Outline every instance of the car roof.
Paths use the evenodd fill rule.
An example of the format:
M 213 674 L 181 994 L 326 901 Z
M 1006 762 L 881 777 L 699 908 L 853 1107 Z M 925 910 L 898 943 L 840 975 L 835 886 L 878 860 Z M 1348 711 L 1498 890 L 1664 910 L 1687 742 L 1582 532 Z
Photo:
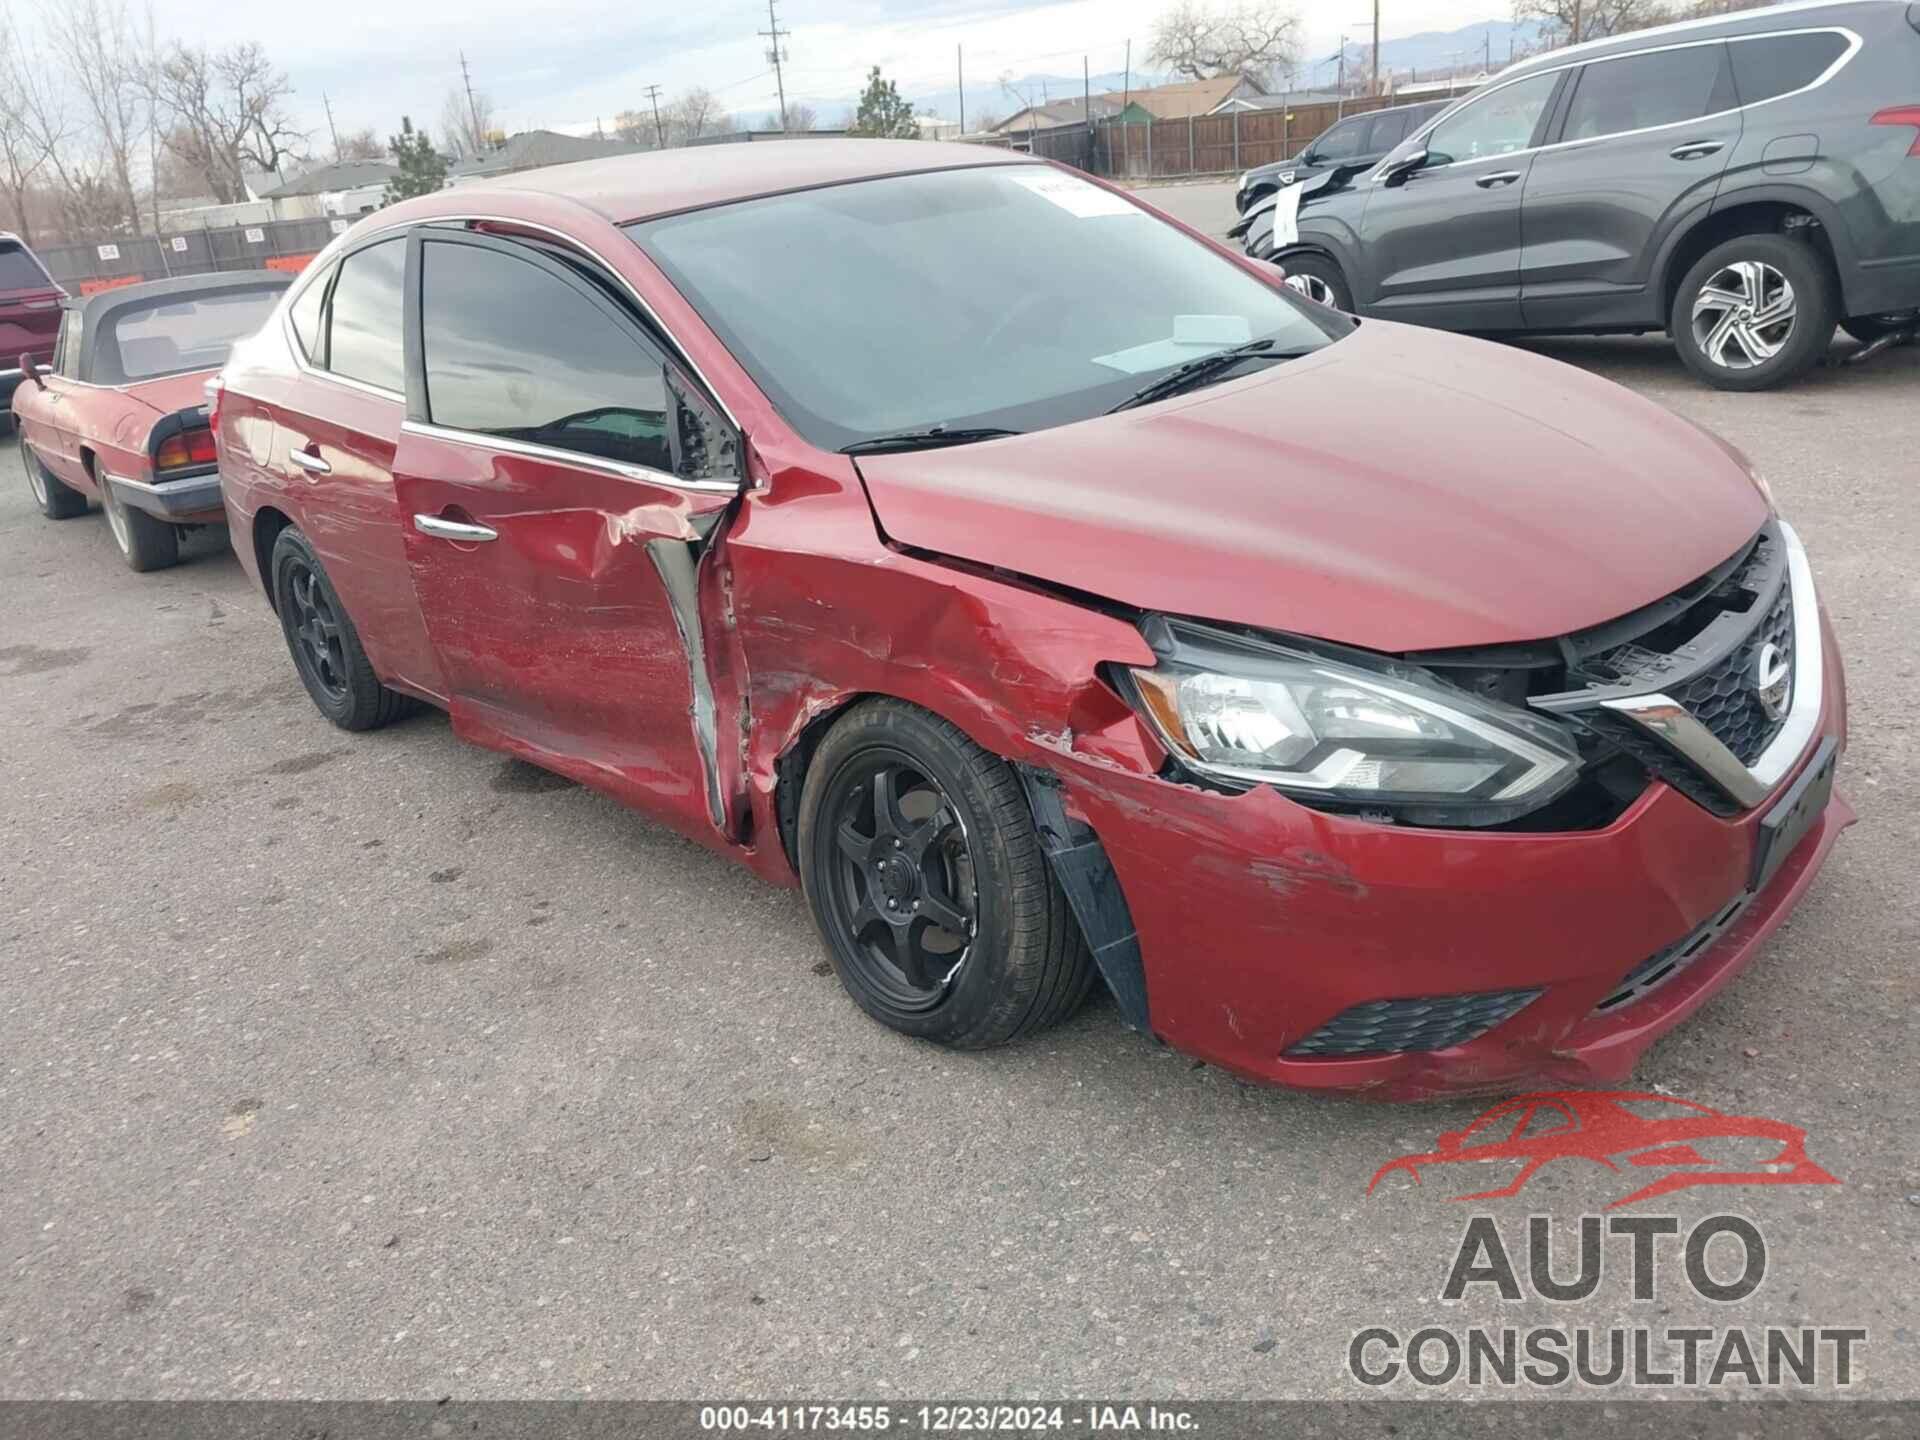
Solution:
M 1485 88 L 1536 72 L 1555 69 L 1574 61 L 1583 62 L 1668 45 L 1792 29 L 1804 29 L 1846 23 L 1849 18 L 1877 18 L 1905 7 L 1909 0 L 1807 0 L 1803 3 L 1791 3 L 1683 21 L 1589 41 L 1531 56 L 1505 68 Z
M 101 336 L 111 333 L 113 320 L 123 311 L 149 305 L 159 300 L 272 288 L 281 289 L 292 283 L 293 276 L 277 270 L 253 269 L 176 277 L 112 288 L 84 298 L 68 298 L 65 307 L 80 311 L 82 352 L 79 358 L 79 376 L 84 380 L 91 378 L 95 367 L 96 349 Z
M 457 192 L 543 194 L 575 201 L 615 224 L 771 194 L 900 174 L 990 165 L 1040 163 L 1021 153 L 982 145 L 901 140 L 799 139 L 774 142 L 715 144 L 573 162 L 461 185 Z

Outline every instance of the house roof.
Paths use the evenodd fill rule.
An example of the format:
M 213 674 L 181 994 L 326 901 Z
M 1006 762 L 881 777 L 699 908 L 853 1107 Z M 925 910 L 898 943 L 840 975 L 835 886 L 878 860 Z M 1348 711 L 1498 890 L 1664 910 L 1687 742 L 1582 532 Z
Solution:
M 263 200 L 288 198 L 356 189 L 367 186 L 384 184 L 398 173 L 398 166 L 391 161 L 349 161 L 319 167 L 308 171 L 283 184 L 255 192 Z
M 1005 134 L 1082 125 L 1086 123 L 1088 108 L 1082 96 L 1075 96 L 1068 99 L 1036 106 L 1024 107 L 992 128 L 995 132 Z M 1095 120 L 1106 119 L 1119 114 L 1123 108 L 1118 94 L 1099 94 L 1091 97 L 1091 114 Z
M 1188 115 L 1205 116 L 1224 101 L 1236 90 L 1244 86 L 1254 93 L 1260 93 L 1263 87 L 1237 72 L 1207 79 L 1183 82 L 1130 91 L 1130 99 L 1160 119 L 1181 119 Z
M 503 145 L 480 156 L 459 162 L 449 168 L 449 177 L 462 178 L 495 175 L 565 163 L 639 153 L 644 148 L 624 141 L 592 136 L 580 137 L 536 129 L 515 134 Z

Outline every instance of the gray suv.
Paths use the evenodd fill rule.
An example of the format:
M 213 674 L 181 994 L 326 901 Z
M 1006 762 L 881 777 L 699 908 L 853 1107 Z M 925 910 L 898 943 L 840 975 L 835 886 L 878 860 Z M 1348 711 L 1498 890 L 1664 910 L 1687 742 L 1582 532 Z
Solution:
M 1920 0 L 1856 0 L 1839 4 L 1790 5 L 1674 25 L 1559 50 L 1522 62 L 1418 131 L 1369 171 L 1337 167 L 1259 204 L 1237 228 L 1250 253 L 1282 264 L 1295 286 L 1346 311 L 1485 334 L 1669 332 L 1687 366 L 1721 389 L 1760 390 L 1799 374 L 1825 354 L 1836 323 L 1867 342 L 1913 331 L 1920 302 Z

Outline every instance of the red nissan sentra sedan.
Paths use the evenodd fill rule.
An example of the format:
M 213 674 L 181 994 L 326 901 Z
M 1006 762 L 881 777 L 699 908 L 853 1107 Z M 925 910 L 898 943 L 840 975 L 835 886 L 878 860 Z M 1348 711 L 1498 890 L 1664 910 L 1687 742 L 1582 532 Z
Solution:
M 1278 277 L 1113 190 L 1025 157 L 930 143 L 826 142 L 681 151 L 566 166 L 408 201 L 363 220 L 317 259 L 261 334 L 235 349 L 215 409 L 234 545 L 280 615 L 296 669 L 322 713 L 347 730 L 379 726 L 418 698 L 450 710 L 456 733 L 597 787 L 807 896 L 846 990 L 886 1025 L 959 1047 L 1004 1042 L 1063 1019 L 1102 977 L 1127 1021 L 1202 1059 L 1269 1081 L 1400 1096 L 1615 1078 L 1742 967 L 1805 892 L 1851 813 L 1832 785 L 1845 734 L 1844 676 L 1801 543 L 1736 451 L 1655 405 L 1567 366 L 1468 339 L 1345 316 L 1295 297 Z

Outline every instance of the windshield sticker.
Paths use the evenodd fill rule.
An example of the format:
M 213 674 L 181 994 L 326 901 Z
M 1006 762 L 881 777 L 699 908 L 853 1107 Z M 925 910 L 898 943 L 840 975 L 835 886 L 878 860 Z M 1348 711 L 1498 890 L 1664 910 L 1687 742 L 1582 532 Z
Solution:
M 1011 176 L 1019 184 L 1079 218 L 1092 218 L 1116 215 L 1137 215 L 1142 213 L 1123 197 L 1073 176 L 1052 170 Z
M 1273 248 L 1277 250 L 1297 243 L 1299 235 L 1297 219 L 1302 195 L 1302 186 L 1294 185 L 1282 189 L 1276 194 L 1273 222 Z

